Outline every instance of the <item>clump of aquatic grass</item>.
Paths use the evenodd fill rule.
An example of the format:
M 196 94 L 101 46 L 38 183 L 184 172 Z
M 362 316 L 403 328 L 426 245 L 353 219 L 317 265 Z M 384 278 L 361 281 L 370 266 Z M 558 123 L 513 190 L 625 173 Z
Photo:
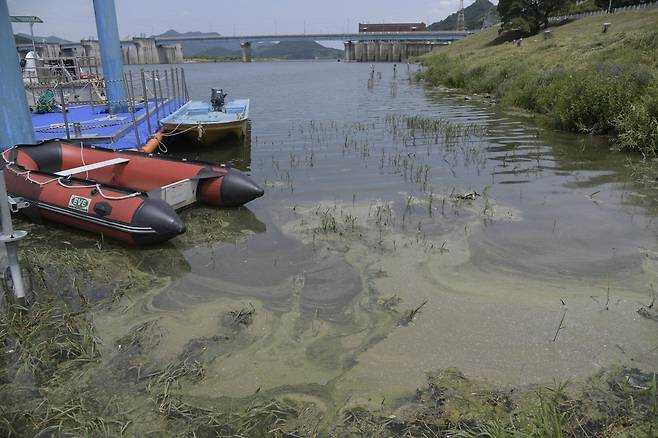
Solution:
M 447 436 L 455 426 L 482 423 L 506 414 L 508 410 L 509 400 L 506 395 L 480 387 L 467 379 L 457 369 L 446 369 L 439 372 L 428 374 L 426 386 L 417 390 L 414 401 L 400 408 L 394 416 L 380 410 L 374 411 L 357 407 L 344 411 L 342 421 L 337 427 L 338 433 L 354 433 L 360 436 L 375 436 L 379 437 L 396 436 L 442 437 Z
M 95 333 L 93 321 L 89 315 L 69 312 L 64 306 L 51 302 L 37 302 L 28 310 L 12 305 L 0 317 L 0 347 L 7 364 L 19 374 L 23 374 L 44 383 L 51 380 L 56 369 L 64 367 L 70 367 L 95 361 L 100 357 L 99 340 Z
M 169 422 L 176 424 L 181 423 L 177 426 L 182 429 L 192 430 L 195 436 L 197 431 L 208 433 L 212 433 L 218 436 L 226 436 L 230 431 L 224 419 L 226 415 L 224 412 L 219 412 L 211 409 L 200 407 L 184 402 L 179 398 L 164 392 L 153 399 L 159 413 Z
M 205 374 L 204 368 L 199 361 L 186 358 L 184 360 L 170 363 L 162 369 L 154 372 L 144 377 L 150 379 L 149 384 L 149 388 L 153 385 L 163 385 L 167 387 L 171 385 L 179 386 L 179 380 L 183 378 L 189 378 L 195 381 L 199 381 L 203 379 Z
M 32 233 L 31 241 L 22 247 L 20 257 L 24 266 L 26 281 L 30 287 L 31 300 L 39 300 L 40 294 L 49 299 L 57 300 L 74 311 L 81 311 L 90 306 L 98 304 L 111 305 L 119 301 L 127 292 L 156 286 L 162 283 L 162 278 L 157 272 L 160 267 L 153 264 L 166 260 L 167 266 L 162 266 L 162 271 L 170 275 L 179 269 L 180 263 L 172 264 L 173 257 L 168 257 L 171 251 L 155 249 L 137 253 L 109 241 L 99 247 L 90 238 L 74 244 L 66 239 L 73 237 L 63 231 L 56 229 L 48 235 L 49 241 L 43 242 L 42 233 Z M 145 255 L 153 252 L 168 252 L 167 257 Z
M 425 305 L 427 304 L 428 300 L 426 299 L 418 306 L 412 309 L 405 313 L 405 314 L 400 320 L 398 325 L 405 326 L 412 322 L 416 316 Z
M 317 211 L 316 209 L 316 214 L 319 214 L 320 218 L 320 223 L 316 229 L 318 231 L 324 233 L 336 233 L 338 230 L 337 222 L 334 214 L 335 208 L 325 208 L 321 210 L 319 206 Z
M 3 386 L 0 395 L 0 435 L 5 437 L 38 436 L 118 436 L 122 435 L 132 422 L 125 411 L 117 400 L 106 400 L 97 393 L 76 387 L 67 392 L 60 390 L 50 391 L 50 395 L 47 399 L 39 392 L 22 387 L 12 386 Z
M 120 350 L 132 347 L 147 348 L 152 348 L 157 346 L 163 334 L 163 331 L 160 327 L 157 319 L 152 319 L 139 324 L 131 328 L 128 333 L 115 341 L 116 346 Z
M 641 306 L 637 311 L 639 315 L 645 318 L 654 320 L 658 322 L 658 306 L 656 306 L 656 297 L 655 292 L 652 287 L 652 298 L 649 304 Z
M 168 424 L 168 430 L 188 436 L 295 436 L 295 427 L 289 427 L 288 422 L 298 416 L 300 411 L 295 405 L 280 400 L 259 398 L 244 401 L 232 400 L 228 402 L 202 403 L 187 399 L 180 394 L 182 380 L 201 381 L 205 376 L 203 365 L 197 360 L 186 358 L 169 363 L 165 367 L 146 376 L 148 383 L 146 389 L 157 411 Z M 236 317 L 236 323 L 241 324 L 239 315 L 251 314 L 253 307 L 248 311 L 239 310 L 232 313 Z
M 194 243 L 222 241 L 226 240 L 229 236 L 228 227 L 230 223 L 232 214 L 231 210 L 220 210 L 201 207 L 201 208 L 188 209 L 183 212 L 184 218 L 187 225 L 187 231 L 180 237 L 187 243 Z
M 343 216 L 343 220 L 345 227 L 351 231 L 355 231 L 357 224 L 357 222 L 358 218 L 356 216 L 349 213 L 347 213 Z M 342 211 L 341 214 L 342 216 Z
M 293 405 L 283 401 L 273 400 L 261 401 L 257 400 L 252 402 L 242 409 L 228 410 L 200 406 L 189 402 L 169 393 L 161 393 L 154 399 L 159 413 L 169 422 L 171 428 L 192 436 L 263 436 L 284 437 L 297 436 L 294 425 L 289 425 L 294 418 L 298 416 L 299 410 Z
M 247 326 L 251 324 L 256 311 L 253 304 L 249 303 L 249 306 L 227 312 L 225 320 L 227 321 L 227 325 L 234 327 Z
M 385 119 L 387 130 L 395 138 L 402 139 L 405 145 L 416 145 L 419 139 L 426 144 L 444 144 L 448 146 L 469 141 L 473 138 L 485 134 L 485 129 L 483 126 L 476 124 L 457 123 L 448 119 L 442 118 L 431 118 L 420 116 L 409 116 L 390 114 Z
M 369 215 L 374 221 L 377 227 L 383 229 L 389 228 L 395 225 L 395 214 L 393 210 L 393 204 L 389 202 L 385 202 L 383 203 L 377 203 L 370 208 Z
M 358 224 L 358 217 L 347 209 L 342 208 L 339 210 L 338 205 L 328 206 L 321 204 L 313 211 L 315 216 L 319 217 L 319 223 L 313 228 L 313 234 L 320 233 L 324 234 L 337 233 L 341 235 L 349 231 L 356 231 Z
M 394 294 L 394 295 L 387 297 L 382 297 L 377 300 L 377 304 L 383 308 L 387 310 L 394 310 L 401 301 L 400 297 Z

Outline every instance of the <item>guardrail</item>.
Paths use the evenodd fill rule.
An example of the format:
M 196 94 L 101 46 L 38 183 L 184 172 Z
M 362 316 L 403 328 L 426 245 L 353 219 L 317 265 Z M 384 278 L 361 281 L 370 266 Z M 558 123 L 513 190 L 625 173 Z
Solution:
M 638 10 L 643 9 L 658 8 L 658 1 L 654 1 L 656 2 L 644 3 L 616 8 L 612 8 L 612 12 L 608 12 L 607 10 L 603 10 L 588 12 L 578 14 L 558 16 L 550 17 L 549 20 L 550 23 L 554 23 L 563 21 L 568 20 L 573 20 L 587 17 L 591 16 L 595 16 L 606 15 L 610 13 Z

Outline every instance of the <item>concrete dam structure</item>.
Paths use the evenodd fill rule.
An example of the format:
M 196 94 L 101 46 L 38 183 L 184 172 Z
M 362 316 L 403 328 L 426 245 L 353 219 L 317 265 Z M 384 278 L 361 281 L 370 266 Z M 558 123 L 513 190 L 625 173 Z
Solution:
M 141 64 L 176 64 L 184 62 L 182 48 L 181 44 L 171 43 L 158 43 L 152 38 L 136 37 L 129 41 L 121 41 L 121 47 L 124 65 Z M 83 40 L 78 43 L 39 43 L 35 45 L 37 52 L 41 58 L 53 58 L 64 57 L 77 58 L 100 59 L 100 52 L 98 40 Z M 23 57 L 31 49 L 31 45 L 28 47 L 18 47 Z
M 350 62 L 404 62 L 410 57 L 423 55 L 430 52 L 436 47 L 449 44 L 449 41 L 430 38 L 424 39 L 415 37 L 427 33 L 427 25 L 421 21 L 414 23 L 359 23 L 359 35 L 364 36 L 377 32 L 385 34 L 371 40 L 367 37 L 346 41 L 344 45 L 344 60 Z M 407 38 L 386 38 L 386 34 L 401 33 L 408 33 Z
M 430 52 L 435 48 L 443 46 L 450 43 L 441 41 L 348 41 L 344 43 L 344 60 L 348 62 L 403 62 L 414 56 L 419 56 Z

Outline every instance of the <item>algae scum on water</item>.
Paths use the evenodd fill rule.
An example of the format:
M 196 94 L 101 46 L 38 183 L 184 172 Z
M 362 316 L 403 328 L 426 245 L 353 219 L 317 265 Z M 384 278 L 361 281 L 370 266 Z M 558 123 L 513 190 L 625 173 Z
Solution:
M 486 104 L 468 103 L 421 89 L 403 80 L 375 80 L 369 89 L 362 76 L 357 76 L 356 102 L 340 101 L 357 108 L 361 92 L 385 101 L 361 120 L 325 119 L 291 121 L 262 114 L 268 130 L 252 133 L 251 157 L 247 164 L 269 193 L 248 208 L 225 210 L 202 208 L 183 211 L 188 233 L 163 246 L 135 250 L 64 229 L 19 223 L 31 232 L 20 254 L 35 303 L 26 311 L 6 301 L 0 323 L 0 433 L 4 436 L 560 436 L 650 435 L 656 431 L 657 406 L 655 372 L 658 359 L 654 297 L 658 255 L 650 210 L 652 193 L 618 157 L 586 139 L 539 132 Z M 322 71 L 340 67 L 308 63 Z M 326 79 L 319 72 L 309 76 L 322 83 Z

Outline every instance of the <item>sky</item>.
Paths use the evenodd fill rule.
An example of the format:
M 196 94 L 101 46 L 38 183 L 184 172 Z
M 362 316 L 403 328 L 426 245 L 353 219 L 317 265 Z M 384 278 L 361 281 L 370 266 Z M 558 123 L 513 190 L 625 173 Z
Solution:
M 185 32 L 189 31 L 216 32 L 226 35 L 243 35 L 289 33 L 328 33 L 355 32 L 359 22 L 413 22 L 422 21 L 428 24 L 443 19 L 459 8 L 459 0 L 231 0 L 115 0 L 120 38 L 125 39 L 135 36 L 158 34 L 170 29 Z M 92 0 L 8 0 L 10 15 L 37 15 L 45 22 L 34 26 L 34 35 L 45 36 L 55 35 L 73 41 L 96 36 Z M 14 32 L 29 34 L 29 24 L 13 24 Z M 466 7 L 475 0 L 465 0 Z

